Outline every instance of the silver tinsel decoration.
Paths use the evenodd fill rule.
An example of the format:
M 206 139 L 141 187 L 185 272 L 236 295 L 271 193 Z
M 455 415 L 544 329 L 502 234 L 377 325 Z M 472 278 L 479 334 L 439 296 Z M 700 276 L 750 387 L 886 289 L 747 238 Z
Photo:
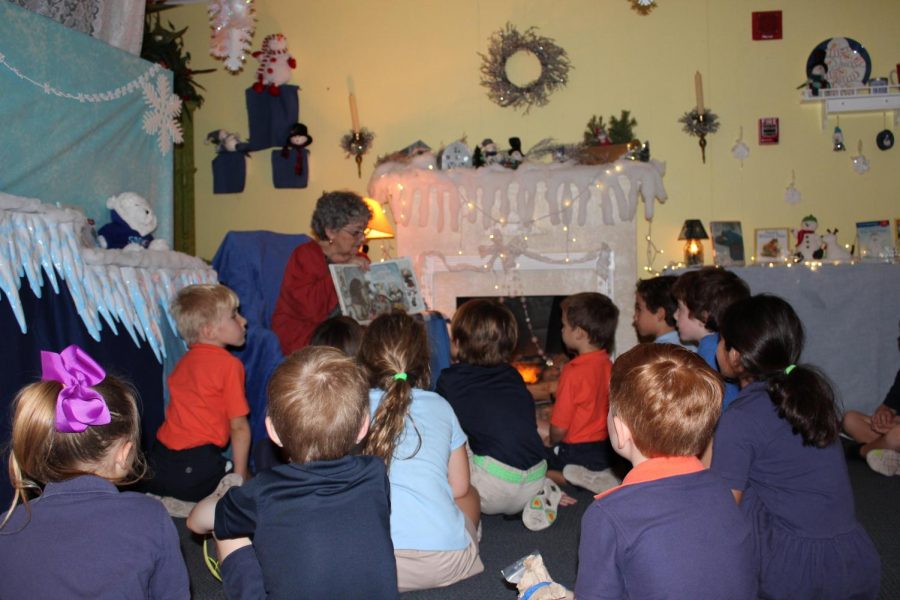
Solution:
M 370 148 L 375 136 L 373 132 L 362 126 L 359 132 L 359 140 L 355 140 L 353 132 L 347 133 L 341 138 L 340 145 L 346 153 L 348 158 L 352 156 L 360 156 L 366 153 Z
M 488 54 L 478 54 L 483 58 L 481 84 L 488 89 L 488 97 L 501 107 L 524 108 L 524 114 L 528 114 L 533 105 L 543 106 L 549 103 L 549 95 L 567 84 L 569 70 L 571 66 L 566 51 L 557 45 L 549 38 L 537 35 L 534 26 L 521 33 L 508 22 L 504 29 L 492 34 Z M 510 82 L 506 72 L 506 64 L 509 58 L 519 51 L 531 52 L 541 63 L 541 72 L 540 77 L 523 88 Z

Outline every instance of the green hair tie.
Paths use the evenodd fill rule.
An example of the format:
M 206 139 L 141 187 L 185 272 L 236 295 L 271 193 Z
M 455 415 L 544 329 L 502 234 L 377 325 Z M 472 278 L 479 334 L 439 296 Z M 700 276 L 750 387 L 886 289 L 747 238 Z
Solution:
M 407 381 L 408 377 L 407 373 L 403 372 L 400 372 L 393 375 L 393 379 Z
M 795 364 L 791 364 L 784 369 L 784 373 L 785 375 L 789 375 L 796 367 L 796 365 Z

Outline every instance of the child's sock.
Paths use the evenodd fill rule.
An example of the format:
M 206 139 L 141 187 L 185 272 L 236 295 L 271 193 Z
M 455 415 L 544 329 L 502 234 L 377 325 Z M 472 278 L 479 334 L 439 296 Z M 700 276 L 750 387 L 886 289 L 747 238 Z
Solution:
M 611 468 L 600 471 L 592 471 L 583 466 L 579 465 L 570 464 L 565 466 L 562 472 L 567 481 L 575 485 L 591 491 L 595 494 L 599 494 L 619 485 L 621 481 L 613 475 Z
M 888 449 L 876 449 L 868 452 L 866 456 L 866 460 L 871 469 L 878 473 L 887 476 L 900 475 L 900 452 Z
M 529 503 L 524 509 L 522 515 L 522 520 L 526 527 L 533 531 L 537 531 L 545 529 L 555 522 L 557 515 L 557 510 L 562 493 L 559 487 L 548 479 L 544 479 L 543 489 L 531 499 Z

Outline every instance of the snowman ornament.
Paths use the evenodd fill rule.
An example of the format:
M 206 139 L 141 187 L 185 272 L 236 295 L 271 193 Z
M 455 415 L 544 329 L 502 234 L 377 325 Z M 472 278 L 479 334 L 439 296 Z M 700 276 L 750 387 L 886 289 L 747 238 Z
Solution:
M 795 252 L 795 257 L 798 262 L 806 260 L 806 261 L 823 258 L 822 237 L 816 233 L 818 222 L 814 215 L 808 215 L 802 219 L 801 229 L 797 231 L 797 242 Z
M 256 72 L 257 81 L 253 86 L 254 91 L 261 94 L 266 88 L 271 96 L 280 96 L 280 86 L 286 83 L 290 80 L 292 70 L 296 68 L 296 61 L 289 53 L 287 47 L 287 41 L 284 35 L 279 33 L 268 35 L 263 42 L 262 49 L 251 54 L 260 64 Z

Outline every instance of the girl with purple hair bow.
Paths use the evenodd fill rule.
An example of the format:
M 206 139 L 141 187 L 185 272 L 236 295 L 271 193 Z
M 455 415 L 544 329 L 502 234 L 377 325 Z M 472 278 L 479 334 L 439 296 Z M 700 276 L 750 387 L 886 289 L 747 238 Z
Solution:
M 189 598 L 189 582 L 175 526 L 161 503 L 143 494 L 117 491 L 116 485 L 137 481 L 145 470 L 138 450 L 140 425 L 135 391 L 129 384 L 107 373 L 83 349 L 73 345 L 59 353 L 41 352 L 42 380 L 22 388 L 10 408 L 13 414 L 8 473 L 15 493 L 11 506 L 0 521 L 0 598 L 72 597 L 95 598 Z

